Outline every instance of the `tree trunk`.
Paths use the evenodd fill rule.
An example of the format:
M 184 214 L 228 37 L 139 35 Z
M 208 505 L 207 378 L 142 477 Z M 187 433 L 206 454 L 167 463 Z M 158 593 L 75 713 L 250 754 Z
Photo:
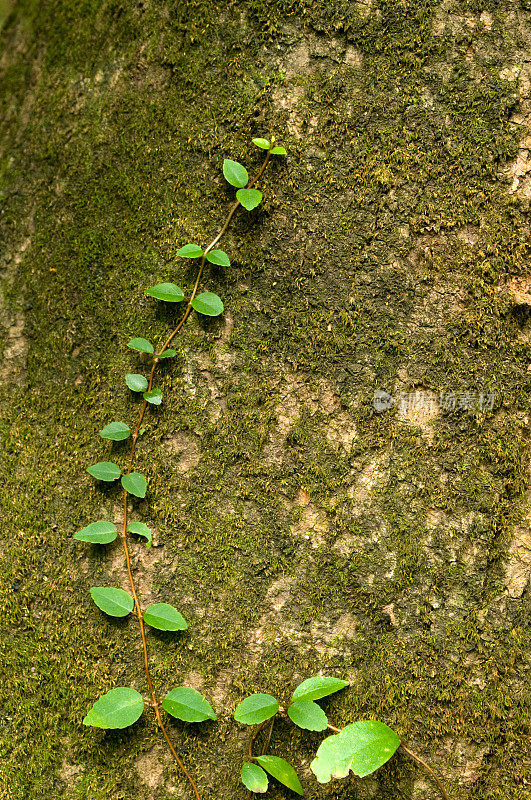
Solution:
M 189 787 L 167 753 L 149 708 L 131 729 L 108 733 L 81 725 L 94 700 L 113 686 L 131 686 L 147 696 L 137 625 L 105 616 L 91 603 L 90 586 L 128 586 L 120 539 L 105 547 L 73 541 L 73 533 L 99 518 L 121 522 L 121 494 L 117 484 L 98 485 L 84 470 L 96 461 L 127 462 L 127 443 L 112 445 L 97 434 L 111 420 L 134 425 L 140 405 L 124 383 L 124 373 L 145 373 L 147 359 L 126 346 L 133 336 L 161 343 L 179 317 L 175 305 L 158 303 L 143 292 L 156 283 L 173 281 L 190 295 L 198 264 L 175 255 L 186 242 L 205 246 L 219 231 L 235 194 L 220 171 L 225 157 L 243 162 L 253 176 L 264 156 L 249 140 L 273 135 L 289 154 L 275 159 L 259 183 L 265 202 L 251 213 L 239 209 L 220 245 L 231 258 L 231 267 L 207 266 L 200 288 L 221 295 L 226 313 L 215 319 L 193 317 L 176 341 L 177 356 L 160 368 L 163 405 L 149 408 L 134 467 L 148 477 L 148 496 L 130 505 L 130 516 L 154 529 L 154 547 L 131 540 L 132 560 L 142 605 L 159 601 L 174 604 L 190 623 L 183 634 L 147 633 L 153 679 L 161 695 L 179 684 L 195 687 L 213 703 L 218 723 L 168 723 L 179 754 L 197 781 L 203 800 L 247 798 L 239 777 L 252 730 L 232 720 L 235 705 L 252 692 L 269 692 L 285 703 L 298 682 L 317 673 L 347 678 L 352 686 L 322 703 L 332 725 L 377 718 L 395 729 L 404 743 L 432 766 L 454 800 L 507 800 L 525 797 L 525 613 L 530 558 L 527 442 L 529 414 L 529 149 L 531 7 L 528 0 L 388 0 L 170 1 L 21 0 L 3 14 L 1 73 L 1 405 L 3 721 L 0 797 L 10 800 L 192 797 Z M 376 774 L 319 785 L 308 767 L 323 736 L 279 722 L 268 750 L 295 765 L 308 798 L 434 799 L 438 791 L 431 779 L 401 751 Z M 271 798 L 290 794 L 276 783 Z

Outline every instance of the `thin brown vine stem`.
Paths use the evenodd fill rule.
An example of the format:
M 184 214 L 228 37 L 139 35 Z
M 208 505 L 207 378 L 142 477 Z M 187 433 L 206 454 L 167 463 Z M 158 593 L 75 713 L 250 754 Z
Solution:
M 127 540 L 128 492 L 124 489 L 124 505 L 123 526 L 121 535 L 129 581 L 139 625 L 142 643 L 144 664 L 146 679 L 157 721 L 163 735 L 176 762 L 192 787 L 196 800 L 201 800 L 198 789 L 193 779 L 178 755 L 165 727 L 160 711 L 160 704 L 153 685 L 149 664 L 149 659 L 142 612 L 131 567 L 130 555 Z M 226 231 L 235 212 L 241 203 L 237 200 L 231 208 L 219 233 L 207 247 L 203 253 L 194 286 L 185 311 L 177 326 L 167 338 L 162 347 L 159 354 L 155 355 L 150 373 L 147 392 L 151 391 L 155 372 L 159 361 L 158 355 L 166 349 L 185 324 L 192 310 L 192 304 L 197 292 L 204 268 L 207 255 L 222 237 Z M 144 399 L 137 424 L 132 437 L 132 442 L 128 465 L 127 474 L 131 473 L 136 449 L 136 444 L 147 407 L 147 401 Z M 262 166 L 254 179 L 246 187 L 250 188 L 256 183 L 263 173 L 268 163 L 270 156 L 269 150 Z M 252 741 L 249 749 L 252 754 Z
M 444 787 L 439 779 L 431 767 L 421 758 L 408 749 L 405 745 L 401 744 L 402 749 L 415 761 L 421 765 L 432 777 L 436 783 L 444 800 L 450 800 L 449 796 L 446 792 Z
M 249 758 L 252 759 L 253 757 L 253 745 L 257 738 L 260 733 L 268 723 L 271 720 L 266 720 L 261 723 L 258 726 L 253 732 L 250 739 L 249 744 Z
M 328 723 L 327 728 L 338 734 L 342 732 L 342 729 L 337 728 L 334 726 Z

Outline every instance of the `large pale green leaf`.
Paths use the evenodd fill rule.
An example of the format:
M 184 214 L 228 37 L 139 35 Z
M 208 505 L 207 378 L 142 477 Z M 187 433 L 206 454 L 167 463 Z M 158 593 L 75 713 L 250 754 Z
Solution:
M 188 687 L 177 687 L 169 692 L 164 699 L 162 705 L 167 712 L 174 717 L 183 721 L 190 722 L 200 722 L 208 719 L 215 720 L 216 716 L 212 708 L 206 699 L 198 692 L 192 688 Z
M 144 705 L 141 695 L 135 690 L 125 687 L 120 687 L 111 690 L 99 698 L 83 720 L 83 724 L 106 729 L 121 729 L 129 726 L 138 720 L 144 710 Z
M 336 692 L 350 684 L 347 681 L 333 677 L 321 676 L 315 676 L 304 681 L 296 688 L 293 694 L 293 701 L 298 700 L 302 700 L 307 701 L 320 699 Z
M 251 762 L 246 762 L 241 769 L 241 779 L 246 788 L 255 793 L 266 793 L 268 786 L 268 779 L 267 775 L 261 767 Z
M 281 758 L 269 755 L 263 755 L 254 757 L 261 767 L 288 788 L 300 795 L 304 794 L 302 786 L 294 769 L 288 762 Z
M 167 302 L 181 302 L 184 298 L 184 294 L 181 288 L 172 283 L 162 283 L 148 289 L 145 294 L 159 300 Z
M 313 701 L 298 700 L 290 705 L 287 712 L 289 717 L 298 727 L 313 731 L 322 731 L 327 728 L 328 722 L 325 712 Z
M 223 303 L 219 297 L 215 294 L 210 292 L 205 292 L 196 296 L 192 302 L 192 307 L 199 313 L 209 316 L 218 316 L 223 312 L 224 308 Z
M 150 529 L 146 524 L 141 522 L 134 521 L 128 523 L 127 527 L 127 531 L 131 533 L 145 537 L 147 541 L 147 545 L 149 548 L 152 544 L 152 533 Z
M 129 428 L 126 424 L 119 422 L 113 422 L 104 427 L 100 433 L 100 437 L 116 441 L 121 441 L 126 439 L 132 434 Z
M 259 190 L 253 189 L 239 189 L 236 194 L 237 199 L 246 210 L 251 211 L 261 203 L 263 195 Z
M 223 163 L 223 173 L 227 181 L 233 186 L 238 188 L 242 188 L 246 186 L 249 180 L 248 173 L 244 166 L 239 163 L 229 159 L 225 159 Z
M 125 374 L 125 380 L 126 384 L 131 391 L 138 392 L 143 392 L 147 390 L 148 386 L 148 381 L 143 375 L 139 374 Z
M 230 266 L 230 262 L 229 258 L 225 252 L 221 250 L 213 250 L 208 253 L 206 257 L 209 262 L 213 264 L 226 267 Z
M 133 339 L 129 341 L 128 346 L 132 349 L 136 350 L 150 354 L 154 352 L 153 345 L 148 341 L 142 337 L 138 337 Z
M 198 246 L 194 244 L 187 244 L 180 249 L 177 254 L 178 256 L 188 258 L 195 258 L 203 256 L 203 250 Z
M 119 478 L 121 474 L 120 468 L 112 462 L 99 462 L 86 469 L 88 473 L 95 478 L 102 481 L 111 482 Z
M 181 614 L 172 606 L 166 603 L 157 603 L 149 606 L 146 610 L 143 615 L 144 622 L 159 630 L 166 631 L 175 631 L 184 630 L 188 628 L 187 622 Z
M 110 522 L 104 521 L 98 521 L 90 524 L 82 529 L 73 536 L 74 539 L 86 542 L 102 544 L 106 544 L 115 540 L 118 534 L 116 525 Z
M 235 720 L 241 723 L 250 725 L 259 724 L 272 717 L 278 712 L 279 708 L 278 701 L 270 695 L 262 693 L 256 693 L 244 699 L 237 707 L 234 714 Z
M 145 497 L 147 489 L 147 483 L 146 478 L 141 474 L 136 472 L 132 472 L 125 475 L 123 475 L 121 480 L 122 486 L 126 491 L 135 496 L 141 498 Z
M 119 617 L 127 616 L 134 609 L 134 602 L 132 597 L 125 591 L 119 588 L 109 587 L 91 587 L 90 592 L 91 596 L 95 604 L 104 612 L 110 616 Z
M 322 742 L 313 761 L 310 766 L 320 783 L 326 783 L 333 777 L 341 778 L 347 776 L 350 770 L 360 777 L 364 777 L 372 773 L 388 761 L 400 745 L 400 740 L 396 733 L 383 723 L 376 721 L 359 721 L 346 726 L 340 733 L 329 737 Z

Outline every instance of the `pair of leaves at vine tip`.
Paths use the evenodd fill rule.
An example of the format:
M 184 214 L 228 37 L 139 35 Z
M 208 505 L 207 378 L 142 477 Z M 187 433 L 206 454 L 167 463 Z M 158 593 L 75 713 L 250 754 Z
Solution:
M 118 530 L 116 525 L 107 521 L 98 521 L 88 525 L 74 535 L 73 538 L 80 541 L 98 544 L 107 544 L 112 542 L 117 538 Z M 147 541 L 148 548 L 152 545 L 152 532 L 146 524 L 141 522 L 130 522 L 127 526 L 126 530 L 131 533 L 144 537 Z
M 323 709 L 314 701 L 330 695 L 349 685 L 347 681 L 333 677 L 323 676 L 317 676 L 306 680 L 297 687 L 293 693 L 292 700 L 287 710 L 288 716 L 300 728 L 313 731 L 321 731 L 327 729 L 328 721 Z M 261 693 L 257 693 L 248 697 L 238 705 L 234 715 L 236 720 L 245 724 L 260 724 L 278 713 L 279 709 L 279 703 L 272 695 Z
M 295 770 L 286 760 L 276 756 L 266 755 L 253 757 L 259 763 L 247 762 L 242 766 L 241 773 L 241 779 L 244 785 L 251 791 L 257 793 L 266 793 L 269 782 L 266 772 L 279 781 L 285 786 L 300 795 L 304 794 L 303 788 Z
M 91 596 L 97 607 L 109 616 L 118 617 L 124 617 L 133 611 L 134 605 L 133 597 L 125 590 L 113 587 L 91 587 L 90 592 Z M 187 621 L 174 607 L 166 603 L 156 603 L 149 606 L 143 614 L 143 619 L 145 623 L 158 630 L 167 631 L 179 631 L 188 629 Z
M 87 468 L 87 472 L 93 477 L 104 482 L 112 482 L 121 477 L 121 483 L 124 490 L 133 495 L 140 498 L 144 498 L 147 491 L 147 482 L 145 477 L 141 473 L 132 472 L 122 475 L 119 466 L 111 462 L 99 462 Z
M 253 138 L 252 141 L 255 145 L 262 149 L 266 150 L 270 150 L 272 155 L 286 155 L 286 151 L 284 147 L 280 146 L 276 146 L 271 149 L 271 144 L 274 143 L 262 138 Z
M 120 729 L 128 727 L 138 720 L 144 709 L 144 702 L 141 695 L 135 690 L 127 687 L 119 687 L 110 690 L 96 701 L 83 720 L 83 724 L 104 729 Z M 197 691 L 188 687 L 177 687 L 169 692 L 164 699 L 162 705 L 167 712 L 178 719 L 188 722 L 198 722 L 210 719 L 215 720 L 216 716 L 208 701 Z

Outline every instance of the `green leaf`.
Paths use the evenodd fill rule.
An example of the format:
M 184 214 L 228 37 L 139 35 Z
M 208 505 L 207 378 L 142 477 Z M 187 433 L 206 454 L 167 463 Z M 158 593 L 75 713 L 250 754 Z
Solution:
M 319 747 L 316 756 L 310 766 L 320 783 L 326 783 L 333 777 L 341 778 L 347 776 L 350 770 L 360 777 L 364 777 L 372 773 L 388 761 L 400 745 L 400 740 L 396 733 L 383 723 L 376 721 L 359 721 L 346 726 L 339 734 L 326 738 Z
M 117 527 L 112 523 L 105 521 L 98 521 L 90 524 L 82 529 L 73 536 L 74 539 L 86 542 L 102 544 L 106 544 L 115 540 L 117 536 Z
M 237 199 L 246 210 L 251 211 L 261 203 L 263 195 L 259 190 L 253 189 L 239 189 L 236 194 Z
M 132 597 L 125 591 L 119 588 L 107 587 L 91 587 L 90 592 L 95 604 L 104 612 L 110 616 L 119 617 L 127 616 L 134 609 L 134 602 Z
M 300 795 L 304 794 L 302 786 L 294 769 L 288 762 L 281 758 L 269 755 L 255 756 L 255 760 L 271 775 L 288 788 Z
M 212 708 L 206 699 L 198 692 L 192 688 L 188 687 L 177 687 L 169 692 L 164 699 L 161 706 L 172 716 L 183 721 L 190 722 L 200 722 L 209 719 L 214 720 L 217 718 Z
M 119 422 L 113 422 L 104 427 L 100 434 L 101 437 L 115 441 L 121 441 L 126 439 L 132 434 L 129 428 L 126 424 Z
M 268 779 L 267 775 L 261 767 L 251 762 L 246 762 L 241 769 L 241 779 L 246 788 L 257 793 L 266 793 L 268 786 Z
M 124 490 L 133 495 L 140 498 L 144 498 L 147 490 L 147 483 L 146 478 L 141 474 L 136 472 L 132 472 L 122 476 L 121 483 Z
M 144 392 L 148 387 L 148 381 L 143 375 L 139 374 L 125 374 L 125 381 L 128 388 L 135 392 Z
M 117 465 L 111 462 L 99 462 L 87 468 L 87 472 L 95 478 L 103 481 L 112 482 L 121 476 L 121 470 Z
M 279 711 L 279 705 L 276 699 L 268 694 L 260 693 L 256 693 L 244 699 L 237 707 L 234 714 L 235 720 L 241 723 L 250 725 L 259 724 L 272 717 Z
M 144 703 L 140 694 L 135 690 L 125 687 L 120 687 L 111 690 L 97 700 L 83 720 L 83 724 L 106 729 L 118 729 L 128 727 L 138 720 L 144 710 Z
M 270 146 L 270 142 L 266 139 L 262 138 L 253 138 L 252 141 L 255 145 L 262 149 L 269 150 Z
M 178 256 L 188 258 L 195 258 L 203 256 L 203 250 L 198 246 L 194 244 L 187 244 L 180 249 L 177 254 Z
M 226 267 L 230 266 L 230 262 L 229 258 L 225 252 L 221 250 L 212 250 L 206 255 L 206 259 L 211 263 L 217 265 Z
M 144 622 L 159 630 L 168 631 L 173 631 L 186 630 L 188 627 L 187 623 L 183 616 L 172 606 L 166 603 L 159 603 L 150 605 L 143 615 Z
M 237 188 L 242 188 L 246 186 L 249 180 L 248 173 L 244 166 L 239 163 L 229 159 L 225 159 L 223 163 L 223 173 L 228 183 Z
M 319 699 L 332 694 L 349 685 L 349 682 L 344 680 L 333 677 L 321 676 L 316 676 L 303 681 L 295 690 L 292 697 L 293 701 L 298 700 L 310 701 Z
M 127 345 L 132 349 L 150 354 L 154 352 L 154 349 L 150 342 L 143 338 L 140 337 L 132 339 Z
M 147 540 L 147 546 L 151 548 L 152 542 L 152 533 L 148 526 L 141 522 L 133 522 L 128 523 L 126 531 L 145 537 Z
M 156 355 L 156 358 L 160 360 L 162 359 L 171 358 L 176 356 L 176 350 L 172 349 L 167 349 Z
M 143 397 L 146 401 L 152 404 L 156 405 L 160 405 L 163 398 L 163 394 L 160 388 L 156 388 L 148 392 L 144 392 Z
M 302 701 L 298 700 L 291 704 L 288 708 L 287 713 L 291 720 L 300 728 L 313 731 L 322 731 L 326 729 L 328 725 L 328 720 L 324 711 L 314 701 Z
M 181 302 L 184 298 L 184 293 L 179 287 L 172 283 L 162 283 L 146 290 L 145 294 L 156 299 L 167 302 Z
M 192 302 L 192 307 L 199 313 L 209 316 L 218 316 L 223 312 L 224 308 L 222 301 L 217 295 L 210 292 L 205 292 L 196 296 Z
M 277 147 L 272 148 L 270 152 L 273 155 L 286 155 L 286 151 L 287 152 L 285 148 L 281 146 L 277 146 Z

